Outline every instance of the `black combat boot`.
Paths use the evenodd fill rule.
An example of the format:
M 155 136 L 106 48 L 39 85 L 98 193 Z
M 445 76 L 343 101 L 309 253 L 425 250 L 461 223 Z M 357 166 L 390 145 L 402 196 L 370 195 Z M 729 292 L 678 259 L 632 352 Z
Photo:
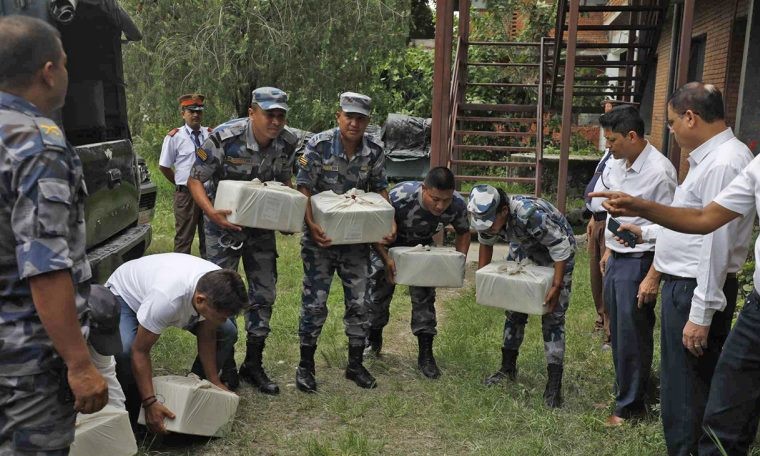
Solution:
M 317 384 L 315 378 L 315 370 L 314 355 L 316 350 L 316 346 L 300 345 L 300 361 L 296 373 L 296 385 L 299 390 L 308 393 L 316 393 L 317 389 Z
M 364 356 L 374 356 L 379 358 L 382 346 L 383 340 L 382 334 L 383 328 L 377 329 L 370 329 L 367 339 L 367 343 L 364 352 Z
M 419 350 L 418 359 L 418 367 L 425 377 L 432 379 L 436 379 L 439 378 L 441 373 L 437 365 L 434 357 L 432 348 L 434 335 L 430 334 L 420 334 L 418 337 Z
M 487 386 L 491 386 L 499 383 L 503 380 L 507 378 L 512 381 L 515 381 L 517 373 L 516 360 L 518 355 L 518 351 L 509 349 L 502 347 L 502 357 L 501 368 L 496 372 L 484 380 L 484 384 Z
M 247 350 L 245 359 L 240 369 L 239 374 L 242 379 L 247 382 L 258 388 L 260 392 L 270 395 L 275 395 L 279 394 L 279 388 L 274 382 L 270 380 L 263 368 L 262 361 L 263 350 L 265 346 L 265 337 L 254 337 L 248 336 L 247 340 L 246 349 Z
M 235 391 L 239 388 L 240 384 L 238 373 L 236 366 L 234 355 L 228 358 L 223 366 L 221 370 L 220 377 L 220 381 L 226 385 L 231 391 Z
M 548 379 L 544 395 L 544 401 L 546 406 L 552 408 L 558 408 L 562 406 L 563 401 L 561 387 L 562 382 L 563 366 L 559 364 L 548 364 L 547 369 L 548 375 Z
M 348 363 L 345 373 L 346 378 L 355 382 L 359 387 L 368 389 L 375 388 L 377 385 L 373 376 L 366 370 L 362 364 L 363 360 L 363 348 L 361 345 L 355 346 L 350 345 Z

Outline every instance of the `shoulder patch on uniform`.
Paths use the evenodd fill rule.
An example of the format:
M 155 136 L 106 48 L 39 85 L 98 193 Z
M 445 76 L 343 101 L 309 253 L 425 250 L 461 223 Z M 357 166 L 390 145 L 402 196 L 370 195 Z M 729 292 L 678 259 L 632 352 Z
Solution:
M 209 127 L 207 127 L 207 132 L 210 133 L 213 131 L 213 128 Z
M 175 136 L 178 131 L 179 133 L 179 128 L 175 128 L 171 130 L 166 134 L 171 137 Z
M 53 121 L 46 118 L 39 117 L 33 119 L 41 135 L 42 141 L 45 146 L 51 146 L 61 148 L 66 148 L 66 142 L 63 133 L 58 125 Z
M 206 151 L 205 150 L 201 148 L 197 148 L 196 152 L 196 156 L 202 161 L 204 162 L 208 159 L 208 155 Z

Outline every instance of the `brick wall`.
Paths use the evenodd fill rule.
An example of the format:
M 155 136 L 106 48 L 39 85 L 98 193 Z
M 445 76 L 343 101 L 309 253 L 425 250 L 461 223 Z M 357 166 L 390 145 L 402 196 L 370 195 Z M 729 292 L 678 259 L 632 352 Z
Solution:
M 702 78 L 703 82 L 715 84 L 721 91 L 725 91 L 726 68 L 729 50 L 731 24 L 734 18 L 734 1 L 696 0 L 694 23 L 692 37 L 706 36 L 703 73 Z M 656 70 L 656 81 L 652 114 L 651 143 L 661 150 L 666 118 L 665 114 L 666 110 L 668 75 L 671 49 L 670 48 L 672 24 L 672 19 L 664 24 L 658 48 L 658 62 Z M 746 16 L 747 12 L 747 0 L 740 0 L 738 7 L 739 17 Z M 685 159 L 689 151 L 682 151 L 681 175 L 685 174 L 688 165 Z M 731 58 L 735 61 L 741 59 L 741 53 L 737 56 Z M 730 93 L 726 95 L 729 100 L 736 95 Z

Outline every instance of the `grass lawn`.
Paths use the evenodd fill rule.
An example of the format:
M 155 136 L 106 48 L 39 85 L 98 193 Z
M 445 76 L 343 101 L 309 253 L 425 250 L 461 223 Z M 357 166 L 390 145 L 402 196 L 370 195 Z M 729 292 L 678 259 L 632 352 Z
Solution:
M 539 317 L 531 317 L 526 330 L 526 337 L 518 362 L 518 382 L 486 389 L 480 381 L 499 367 L 503 312 L 475 305 L 472 264 L 465 289 L 439 291 L 438 301 L 439 331 L 434 350 L 443 374 L 436 382 L 423 378 L 416 368 L 417 346 L 409 328 L 410 305 L 407 287 L 400 286 L 392 303 L 391 321 L 385 332 L 384 357 L 365 364 L 378 381 L 378 389 L 364 391 L 342 377 L 347 360 L 347 340 L 343 331 L 342 290 L 336 277 L 329 301 L 330 314 L 319 341 L 316 372 L 320 393 L 310 396 L 295 389 L 294 376 L 299 354 L 297 331 L 302 273 L 297 236 L 279 236 L 278 290 L 265 357 L 266 370 L 281 387 L 281 395 L 269 398 L 246 385 L 240 389 L 241 401 L 231 435 L 221 439 L 193 438 L 178 436 L 140 441 L 141 454 L 160 455 L 463 455 L 661 455 L 666 453 L 659 417 L 613 429 L 604 428 L 603 419 L 611 412 L 613 373 L 611 353 L 600 350 L 600 337 L 592 331 L 595 314 L 590 294 L 586 252 L 578 253 L 571 304 L 567 316 L 567 351 L 563 386 L 565 407 L 555 411 L 544 408 L 542 401 L 546 372 Z M 152 356 L 155 375 L 186 374 L 195 354 L 195 338 L 182 330 L 170 330 L 162 336 Z M 153 176 L 160 188 L 151 253 L 167 252 L 172 249 L 173 225 L 169 184 L 154 169 Z M 245 335 L 241 332 L 235 357 L 240 364 L 245 354 Z M 659 371 L 659 332 L 657 328 L 654 370 Z

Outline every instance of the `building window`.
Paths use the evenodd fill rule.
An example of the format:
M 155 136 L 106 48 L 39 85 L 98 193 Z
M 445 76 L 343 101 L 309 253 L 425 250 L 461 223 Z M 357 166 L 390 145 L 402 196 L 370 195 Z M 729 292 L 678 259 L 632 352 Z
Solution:
M 688 71 L 687 76 L 687 82 L 702 81 L 704 63 L 706 35 L 700 35 L 700 36 L 692 38 L 691 45 Z

